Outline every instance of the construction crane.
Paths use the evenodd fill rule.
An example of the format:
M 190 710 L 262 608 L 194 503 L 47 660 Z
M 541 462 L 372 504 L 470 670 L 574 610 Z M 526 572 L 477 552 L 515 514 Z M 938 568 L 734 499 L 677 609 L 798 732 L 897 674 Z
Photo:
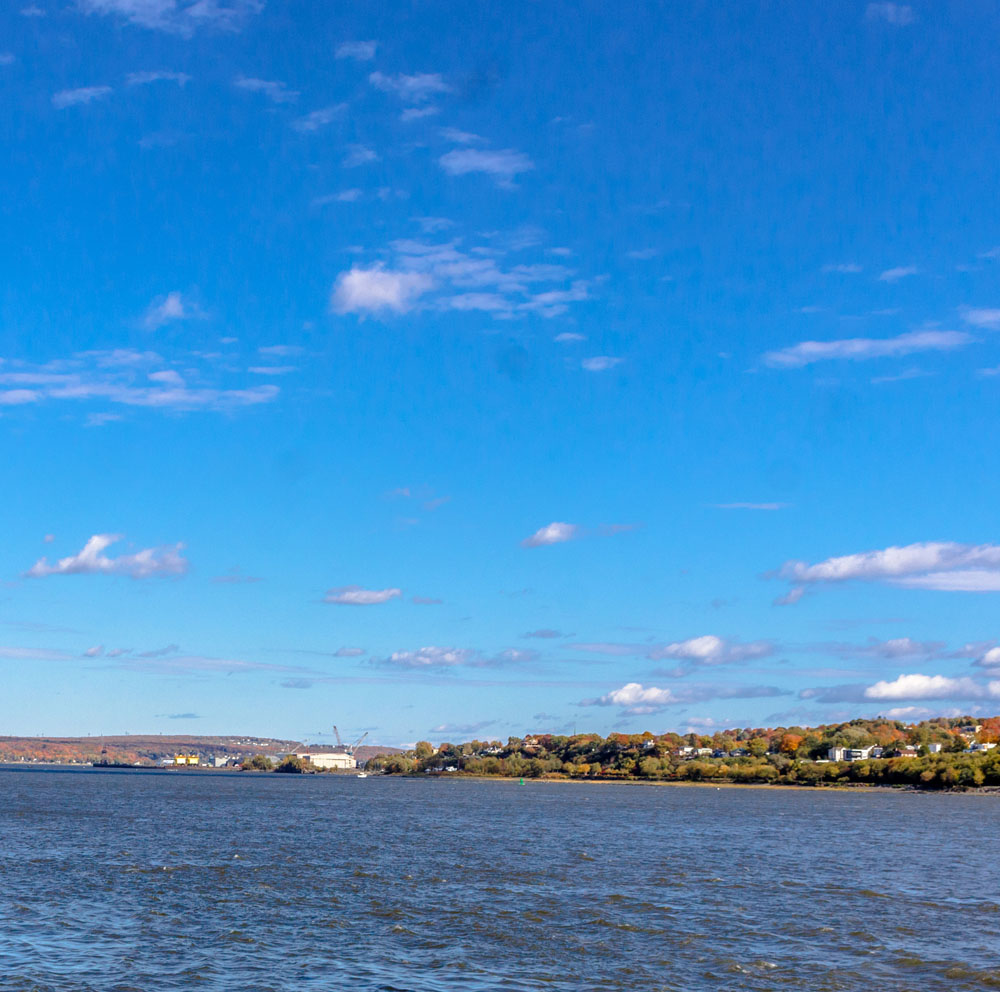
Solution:
M 368 735 L 368 731 L 365 731 L 352 745 L 345 745 L 343 741 L 336 725 L 333 728 L 337 743 L 337 750 L 352 756 L 354 752 Z

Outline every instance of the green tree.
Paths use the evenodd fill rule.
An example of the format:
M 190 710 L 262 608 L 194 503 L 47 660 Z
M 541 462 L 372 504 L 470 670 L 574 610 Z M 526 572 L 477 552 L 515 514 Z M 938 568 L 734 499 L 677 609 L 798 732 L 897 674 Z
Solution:
M 257 771 L 268 771 L 272 770 L 273 766 L 272 760 L 262 754 L 257 754 L 250 758 L 244 760 L 240 766 L 242 770 Z
M 304 761 L 300 758 L 294 755 L 288 755 L 279 763 L 275 771 L 282 773 L 296 773 L 300 774 L 306 771 L 306 766 Z

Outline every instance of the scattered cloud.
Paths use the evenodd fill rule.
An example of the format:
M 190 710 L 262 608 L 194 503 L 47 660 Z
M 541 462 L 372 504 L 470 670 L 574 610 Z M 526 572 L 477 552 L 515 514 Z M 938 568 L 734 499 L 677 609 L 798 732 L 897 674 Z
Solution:
M 369 61 L 375 58 L 377 46 L 377 41 L 348 41 L 340 44 L 335 51 L 335 58 L 340 59 L 351 59 L 357 61 Z
M 415 670 L 428 670 L 467 667 L 484 668 L 523 664 L 536 660 L 538 656 L 536 652 L 516 649 L 507 649 L 491 656 L 475 649 L 433 646 L 427 646 L 411 651 L 399 651 L 377 661 L 378 665 Z
M 203 719 L 202 716 L 194 712 L 181 712 L 183 713 L 163 714 L 158 714 L 158 718 L 164 718 L 172 720 L 186 720 Z
M 918 274 L 920 270 L 914 266 L 899 266 L 885 270 L 879 274 L 878 279 L 879 281 L 892 283 Z
M 768 698 L 790 694 L 783 690 L 769 686 L 688 686 L 674 689 L 651 686 L 645 686 L 640 683 L 632 682 L 595 699 L 581 701 L 582 706 L 617 706 L 627 715 L 645 715 L 655 713 L 668 707 L 719 699 Z
M 445 127 L 440 129 L 439 133 L 444 140 L 454 144 L 459 144 L 466 145 L 483 143 L 485 139 L 476 134 L 451 127 Z
M 187 36 L 202 28 L 222 30 L 237 30 L 248 16 L 262 11 L 265 0 L 164 0 L 77 0 L 77 6 L 83 13 L 115 16 L 137 26 Z
M 682 665 L 670 671 L 656 673 L 677 677 L 685 675 L 698 668 L 735 664 L 746 661 L 765 658 L 774 654 L 774 645 L 769 641 L 759 641 L 748 643 L 732 641 L 713 635 L 704 635 L 683 641 L 655 647 L 647 653 L 646 657 L 655 661 L 673 659 L 681 661 Z
M 777 574 L 800 588 L 808 584 L 859 581 L 885 582 L 902 587 L 946 591 L 977 592 L 1000 592 L 1000 546 L 988 544 L 973 545 L 950 542 L 924 542 L 830 558 L 814 564 L 798 561 L 787 562 Z
M 143 318 L 143 326 L 148 330 L 156 330 L 170 323 L 186 320 L 200 318 L 204 316 L 200 308 L 188 300 L 178 291 L 173 291 L 152 301 Z
M 913 8 L 909 5 L 890 2 L 875 2 L 867 4 L 866 13 L 866 19 L 873 21 L 881 21 L 894 26 L 907 26 L 912 24 L 915 19 Z
M 581 362 L 581 366 L 585 371 L 596 372 L 607 371 L 622 363 L 625 360 L 619 357 L 603 356 L 597 356 L 584 359 Z
M 855 274 L 862 272 L 862 266 L 856 263 L 831 263 L 823 266 L 822 271 L 826 273 Z
M 54 108 L 59 109 L 65 109 L 70 107 L 89 104 L 95 101 L 107 98 L 113 91 L 112 87 L 105 85 L 96 85 L 59 91 L 52 96 L 51 101 Z
M 366 269 L 356 267 L 338 276 L 331 295 L 331 309 L 338 314 L 355 313 L 379 313 L 387 311 L 405 313 L 414 307 L 421 296 L 425 294 L 434 284 L 431 277 L 423 273 L 386 270 L 382 265 Z
M 299 93 L 288 88 L 284 82 L 244 77 L 240 76 L 234 80 L 234 87 L 249 92 L 262 94 L 270 102 L 276 104 L 283 104 L 295 102 L 299 98 Z
M 338 587 L 328 590 L 324 597 L 324 602 L 333 604 L 358 606 L 373 605 L 381 604 L 402 596 L 402 591 L 397 588 L 389 588 L 378 590 L 368 590 L 356 585 Z
M 570 541 L 581 535 L 578 525 L 560 522 L 553 522 L 541 528 L 521 542 L 522 547 L 532 548 L 551 545 Z
M 965 307 L 960 312 L 963 320 L 972 326 L 992 330 L 1000 330 L 1000 308 L 977 308 Z
M 557 335 L 553 338 L 554 342 L 559 343 L 575 343 L 587 340 L 586 335 L 574 332 L 564 332 Z
M 515 178 L 520 174 L 534 169 L 534 163 L 525 154 L 511 149 L 493 150 L 465 148 L 452 150 L 440 157 L 439 163 L 446 173 L 453 176 L 460 176 L 475 173 L 482 173 L 494 177 L 501 186 L 511 186 Z
M 347 153 L 342 161 L 342 165 L 347 168 L 356 168 L 379 160 L 379 156 L 375 151 L 363 145 L 355 144 L 348 147 Z
M 83 656 L 88 658 L 94 658 L 102 656 L 104 652 L 104 645 L 95 645 L 85 650 Z
M 526 632 L 520 635 L 522 638 L 531 639 L 553 639 L 565 636 L 559 630 L 544 628 Z
M 367 653 L 365 649 L 356 647 L 340 647 L 334 653 L 334 657 L 359 657 L 364 655 Z
M 407 122 L 422 119 L 439 114 L 441 109 L 436 106 L 430 105 L 415 107 L 409 107 L 403 110 L 400 115 L 400 121 Z
M 160 648 L 152 649 L 142 652 L 136 653 L 135 657 L 143 659 L 154 659 L 167 657 L 176 653 L 180 650 L 179 645 L 175 644 L 169 644 Z
M 126 86 L 133 86 L 148 85 L 161 81 L 173 82 L 183 87 L 191 80 L 191 76 L 183 72 L 179 72 L 159 70 L 160 71 L 144 71 L 129 73 L 126 77 Z
M 340 103 L 315 110 L 293 121 L 291 125 L 293 129 L 303 133 L 311 133 L 327 126 L 342 116 L 347 108 L 347 103 Z
M 377 71 L 370 74 L 369 81 L 377 89 L 394 94 L 407 103 L 422 103 L 438 95 L 450 92 L 451 88 L 438 73 L 400 74 L 393 76 Z
M 968 677 L 949 677 L 941 675 L 904 674 L 891 681 L 880 681 L 864 689 L 863 695 L 866 700 L 884 701 L 904 701 L 908 700 L 996 698 L 1000 697 L 1000 682 L 991 682 L 984 685 Z
M 766 365 L 775 368 L 800 368 L 820 361 L 837 360 L 866 360 L 884 357 L 897 357 L 925 351 L 951 351 L 971 343 L 974 339 L 971 335 L 957 331 L 924 330 L 904 333 L 888 339 L 856 338 L 827 341 L 806 341 L 790 347 L 766 353 L 763 360 Z
M 98 534 L 91 537 L 77 554 L 66 557 L 50 564 L 46 557 L 39 559 L 24 575 L 29 578 L 39 578 L 57 575 L 86 574 L 120 574 L 139 579 L 160 575 L 182 575 L 187 571 L 188 563 L 181 555 L 183 544 L 144 549 L 131 554 L 124 554 L 114 558 L 104 555 L 104 550 L 123 539 L 121 534 Z

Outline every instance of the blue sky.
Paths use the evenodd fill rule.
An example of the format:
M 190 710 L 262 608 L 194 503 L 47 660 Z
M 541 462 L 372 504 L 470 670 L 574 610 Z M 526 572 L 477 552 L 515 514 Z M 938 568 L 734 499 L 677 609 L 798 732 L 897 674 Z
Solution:
M 546 731 L 676 729 L 822 722 L 883 712 L 902 717 L 1000 710 L 1000 541 L 996 520 L 1000 354 L 996 3 L 560 4 L 322 4 L 252 0 L 27 0 L 0 13 L 4 273 L 0 307 L 0 658 L 4 733 L 236 732 L 312 738 L 334 723 L 388 744 Z

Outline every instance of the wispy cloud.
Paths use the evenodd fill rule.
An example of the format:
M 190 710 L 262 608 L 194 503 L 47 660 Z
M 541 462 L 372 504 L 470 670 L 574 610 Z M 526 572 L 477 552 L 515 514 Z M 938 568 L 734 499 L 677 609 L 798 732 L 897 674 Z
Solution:
M 164 361 L 157 353 L 115 348 L 110 351 L 85 352 L 40 366 L 17 362 L 0 363 L 0 406 L 21 406 L 57 402 L 102 402 L 129 407 L 178 411 L 212 410 L 225 411 L 272 402 L 279 394 L 279 388 L 271 384 L 246 388 L 224 388 L 217 386 L 191 385 L 174 369 L 164 367 Z M 98 411 L 91 414 L 104 415 L 107 411 Z
M 874 21 L 881 21 L 897 27 L 912 25 L 915 19 L 913 8 L 909 5 L 890 2 L 874 2 L 867 5 L 866 12 L 866 19 Z
M 115 16 L 137 26 L 190 37 L 198 29 L 237 30 L 247 17 L 262 10 L 265 0 L 179 0 L 77 0 L 77 6 L 83 13 Z
M 202 318 L 204 314 L 197 305 L 184 298 L 183 294 L 177 291 L 173 291 L 152 301 L 143 318 L 143 326 L 148 330 L 155 330 L 169 323 L 191 319 Z
M 975 308 L 970 307 L 962 309 L 961 314 L 963 320 L 973 326 L 990 330 L 1000 330 L 1000 308 Z
M 344 115 L 347 108 L 347 103 L 340 103 L 315 110 L 293 121 L 291 125 L 293 129 L 303 133 L 312 133 L 325 127 Z
M 357 61 L 369 61 L 375 58 L 378 43 L 374 41 L 348 41 L 340 44 L 335 51 L 335 58 L 340 59 L 351 59 Z
M 347 153 L 342 161 L 343 166 L 347 168 L 356 168 L 379 160 L 379 156 L 375 151 L 365 146 L 356 144 L 350 146 Z
M 897 357 L 927 351 L 951 351 L 971 343 L 974 339 L 971 335 L 957 331 L 926 330 L 909 332 L 888 339 L 856 338 L 827 341 L 806 341 L 787 348 L 766 353 L 763 358 L 765 364 L 774 368 L 800 368 L 820 361 L 841 360 L 859 361 L 885 357 Z
M 438 73 L 425 73 L 389 75 L 377 71 L 370 74 L 369 81 L 376 89 L 395 94 L 406 103 L 422 103 L 435 96 L 450 92 L 451 88 Z
M 299 93 L 288 88 L 284 82 L 244 77 L 240 76 L 234 80 L 234 86 L 245 91 L 262 94 L 269 102 L 276 104 L 294 103 L 299 97 Z
M 903 587 L 942 591 L 983 592 L 1000 591 L 1000 546 L 988 544 L 973 545 L 950 542 L 925 542 L 835 557 L 813 564 L 800 561 L 787 561 L 778 574 L 798 587 L 820 583 L 836 583 L 852 581 L 884 582 Z
M 565 636 L 559 631 L 554 629 L 542 628 L 526 632 L 520 635 L 523 639 L 553 639 Z
M 430 276 L 416 272 L 391 271 L 379 266 L 367 269 L 356 267 L 338 276 L 332 291 L 330 305 L 335 313 L 375 314 L 389 311 L 400 314 L 411 310 L 419 300 L 434 284 Z
M 181 554 L 182 544 L 145 549 L 113 558 L 103 554 L 107 548 L 123 539 L 121 534 L 98 534 L 91 537 L 79 552 L 51 563 L 44 557 L 38 560 L 24 575 L 29 578 L 39 578 L 57 575 L 92 574 L 120 574 L 139 579 L 160 575 L 183 575 L 187 570 L 188 564 Z
M 619 357 L 605 356 L 596 356 L 581 360 L 581 366 L 584 370 L 592 372 L 598 372 L 607 371 L 622 363 L 625 360 Z
M 879 281 L 888 282 L 892 283 L 918 274 L 920 270 L 914 266 L 899 266 L 882 271 L 878 277 Z
M 390 667 L 417 670 L 427 670 L 465 667 L 484 668 L 523 664 L 533 661 L 537 658 L 537 653 L 529 650 L 507 649 L 494 655 L 488 655 L 476 649 L 432 646 L 412 650 L 395 652 L 385 658 L 377 660 L 377 664 Z
M 64 109 L 75 106 L 85 105 L 109 97 L 113 91 L 109 85 L 95 85 L 59 91 L 52 96 L 51 101 L 54 108 L 59 109 Z
M 673 688 L 664 688 L 632 682 L 595 699 L 583 700 L 580 705 L 618 707 L 625 715 L 645 715 L 655 713 L 669 707 L 718 699 L 738 699 L 769 698 L 790 694 L 786 691 L 772 686 L 689 686 Z
M 733 641 L 714 635 L 704 635 L 682 641 L 655 647 L 647 653 L 646 657 L 654 661 L 672 659 L 684 662 L 678 669 L 660 673 L 676 677 L 688 674 L 696 668 L 729 665 L 751 660 L 759 660 L 773 655 L 775 648 L 771 641 L 759 641 L 748 643 Z
M 575 539 L 580 536 L 580 529 L 577 525 L 563 522 L 553 522 L 541 528 L 521 542 L 522 547 L 533 548 L 567 542 Z
M 156 71 L 144 71 L 129 73 L 126 77 L 126 86 L 136 86 L 149 85 L 160 81 L 173 82 L 183 88 L 191 79 L 191 75 L 181 72 L 158 70 Z
M 333 588 L 327 591 L 324 597 L 324 602 L 332 604 L 357 606 L 378 605 L 402 596 L 402 591 L 397 588 L 388 588 L 377 590 L 371 590 L 355 585 L 346 586 Z
M 862 266 L 856 263 L 831 263 L 823 266 L 822 271 L 826 273 L 855 274 L 862 272 Z
M 453 176 L 461 176 L 476 173 L 486 174 L 494 178 L 502 186 L 511 186 L 518 175 L 533 170 L 535 165 L 527 155 L 512 149 L 494 150 L 464 148 L 451 150 L 440 157 L 439 162 L 444 171 Z

